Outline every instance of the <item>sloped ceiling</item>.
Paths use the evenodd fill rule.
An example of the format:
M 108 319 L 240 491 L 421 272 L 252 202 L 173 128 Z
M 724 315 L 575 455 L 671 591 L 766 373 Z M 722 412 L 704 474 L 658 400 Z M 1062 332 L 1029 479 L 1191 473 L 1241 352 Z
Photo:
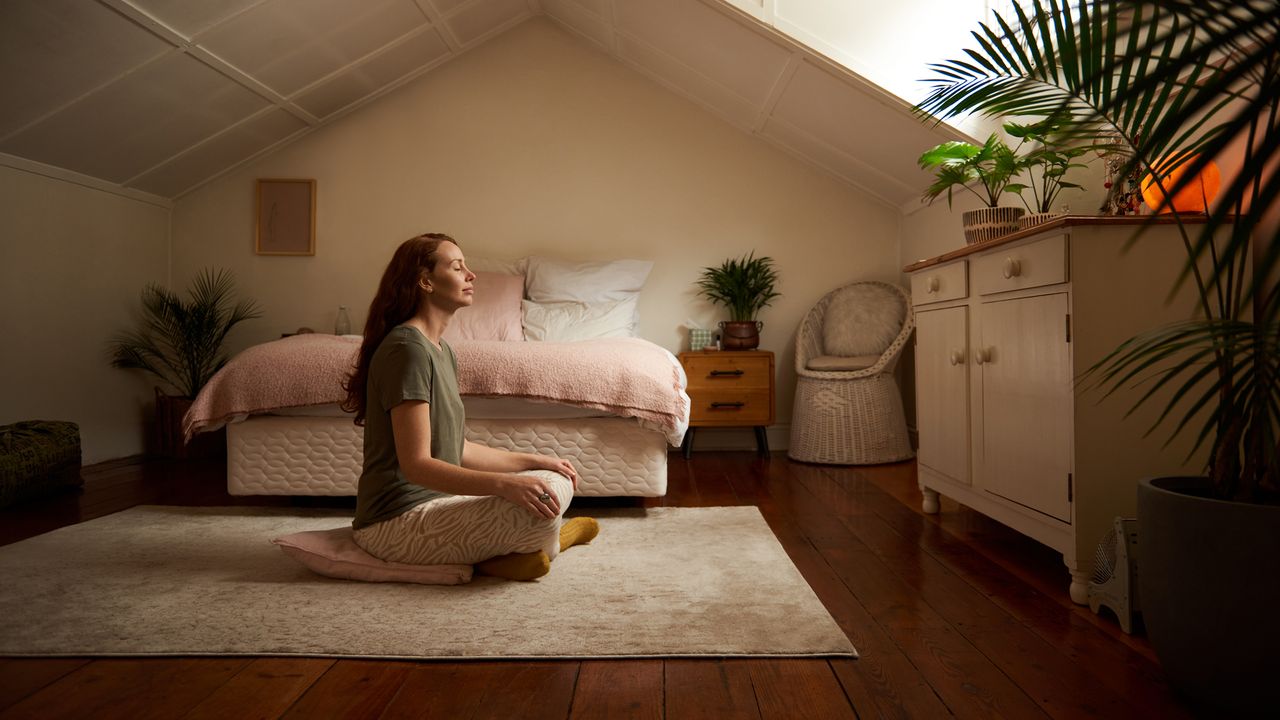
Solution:
M 145 0 L 5 0 L 0 3 L 0 154 L 93 177 L 110 185 L 167 198 L 179 197 L 222 173 L 336 119 L 532 17 L 543 14 L 633 68 L 740 128 L 820 167 L 890 205 L 911 209 L 930 178 L 913 164 L 921 149 L 957 136 L 950 128 L 922 126 L 903 102 L 721 0 Z

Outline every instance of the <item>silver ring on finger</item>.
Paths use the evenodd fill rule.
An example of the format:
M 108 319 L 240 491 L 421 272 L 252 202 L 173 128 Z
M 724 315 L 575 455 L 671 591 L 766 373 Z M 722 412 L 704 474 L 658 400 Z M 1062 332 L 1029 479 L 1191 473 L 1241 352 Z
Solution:
M 544 492 L 537 497 L 541 502 L 548 505 L 551 498 L 550 493 Z

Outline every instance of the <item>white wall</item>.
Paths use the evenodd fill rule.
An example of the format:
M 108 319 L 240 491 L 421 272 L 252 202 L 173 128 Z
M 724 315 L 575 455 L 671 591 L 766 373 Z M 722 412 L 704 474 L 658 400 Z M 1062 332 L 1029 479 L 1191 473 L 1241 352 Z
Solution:
M 753 251 L 776 258 L 783 296 L 763 313 L 762 348 L 777 353 L 779 423 L 788 423 L 794 386 L 793 335 L 803 313 L 827 291 L 858 278 L 895 280 L 899 278 L 898 212 L 730 126 L 569 35 L 545 19 L 534 19 L 329 127 L 178 200 L 173 214 L 174 283 L 181 285 L 202 266 L 233 268 L 241 290 L 264 305 L 265 318 L 251 322 L 232 345 L 266 341 L 304 325 L 331 332 L 338 304 L 351 306 L 354 330 L 360 330 L 379 276 L 397 243 L 422 231 L 443 231 L 458 237 L 467 255 L 506 259 L 538 253 L 571 259 L 643 258 L 656 262 L 641 299 L 641 335 L 675 352 L 683 348 L 681 324 L 687 316 L 709 325 L 728 315 L 694 296 L 693 285 L 702 267 Z M 265 177 L 302 177 L 318 179 L 317 250 L 315 257 L 261 257 L 253 254 L 253 180 Z
M 0 425 L 25 420 L 67 420 L 79 423 L 84 464 L 141 453 L 144 448 L 144 416 L 150 413 L 152 386 L 139 373 L 111 368 L 106 346 L 111 336 L 132 326 L 131 314 L 139 305 L 140 292 L 146 283 L 166 281 L 169 212 L 167 208 L 59 179 L 0 165 L 0 336 L 4 349 L 0 356 Z

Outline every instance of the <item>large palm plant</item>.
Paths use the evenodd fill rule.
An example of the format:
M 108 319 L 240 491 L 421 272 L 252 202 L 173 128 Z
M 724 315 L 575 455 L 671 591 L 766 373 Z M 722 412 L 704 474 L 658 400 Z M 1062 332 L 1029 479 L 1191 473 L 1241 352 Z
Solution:
M 155 284 L 149 284 L 142 292 L 143 324 L 141 329 L 117 335 L 111 342 L 112 365 L 121 368 L 140 369 L 150 373 L 178 391 L 181 397 L 193 399 L 207 382 L 229 359 L 221 350 L 229 331 L 238 323 L 262 315 L 253 301 L 233 302 L 234 284 L 230 271 L 221 270 L 216 273 L 207 269 L 196 277 L 189 292 L 191 300 L 185 301 L 172 291 Z
M 1201 308 L 1198 318 L 1136 336 L 1089 370 L 1089 378 L 1109 392 L 1143 379 L 1152 381 L 1139 406 L 1164 387 L 1174 391 L 1157 424 L 1174 420 L 1173 435 L 1192 427 L 1201 410 L 1209 413 L 1196 438 L 1196 448 L 1210 442 L 1209 469 L 1218 498 L 1280 502 L 1280 454 L 1276 433 L 1280 420 L 1280 291 L 1275 280 L 1280 264 L 1280 232 L 1261 220 L 1279 209 L 1280 115 L 1280 4 L 1273 0 L 1034 0 L 974 32 L 978 47 L 964 58 L 932 66 L 936 76 L 932 93 L 917 109 L 939 117 L 967 113 L 1064 117 L 1063 132 L 1071 141 L 1125 154 L 1128 163 L 1120 177 L 1137 168 L 1171 197 L 1189 183 L 1208 162 L 1217 159 L 1232 169 L 1218 202 L 1197 232 L 1178 222 L 1188 261 L 1179 283 L 1194 282 Z M 1224 159 L 1230 146 L 1243 149 L 1239 161 Z M 1170 180 L 1168 169 L 1183 163 L 1186 171 Z

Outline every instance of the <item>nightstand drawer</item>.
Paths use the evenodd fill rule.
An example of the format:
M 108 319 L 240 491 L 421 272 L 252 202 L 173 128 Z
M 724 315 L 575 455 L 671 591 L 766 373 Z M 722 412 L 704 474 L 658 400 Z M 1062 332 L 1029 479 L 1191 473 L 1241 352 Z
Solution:
M 771 419 L 770 389 L 765 388 L 752 390 L 731 389 L 715 390 L 705 390 L 691 397 L 692 404 L 690 418 L 690 425 L 717 426 L 729 426 L 736 425 L 755 426 L 767 424 Z
M 700 354 L 688 353 L 682 354 L 681 359 L 688 377 L 688 390 L 743 389 L 747 388 L 760 389 L 767 389 L 771 387 L 771 357 L 760 354 L 747 355 L 732 353 L 709 352 Z

